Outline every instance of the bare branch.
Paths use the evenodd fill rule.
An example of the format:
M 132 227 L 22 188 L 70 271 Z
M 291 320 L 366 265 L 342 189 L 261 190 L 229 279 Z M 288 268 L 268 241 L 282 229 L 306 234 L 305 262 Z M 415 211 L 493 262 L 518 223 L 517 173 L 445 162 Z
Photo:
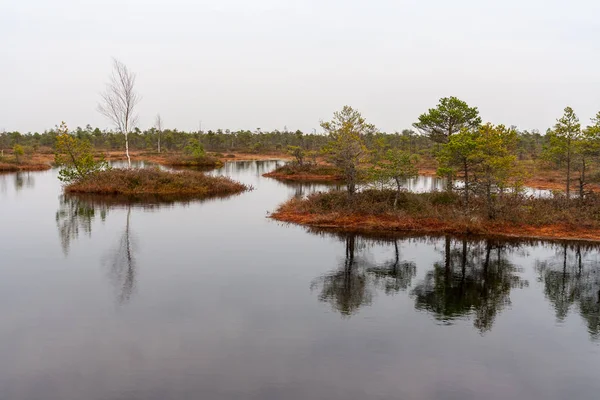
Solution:
M 131 165 L 129 154 L 128 135 L 135 127 L 139 118 L 135 112 L 137 104 L 142 100 L 135 90 L 136 75 L 127 68 L 127 66 L 113 57 L 113 70 L 106 87 L 105 91 L 101 95 L 101 101 L 98 105 L 97 110 L 108 119 L 110 120 L 117 130 L 125 135 L 126 153 L 130 167 Z

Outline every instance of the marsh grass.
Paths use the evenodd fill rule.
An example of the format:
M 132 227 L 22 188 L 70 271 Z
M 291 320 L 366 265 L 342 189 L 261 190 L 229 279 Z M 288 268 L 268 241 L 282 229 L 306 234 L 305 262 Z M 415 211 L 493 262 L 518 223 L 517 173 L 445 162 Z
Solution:
M 497 211 L 493 219 L 488 218 L 486 205 L 483 199 L 475 198 L 466 210 L 459 195 L 443 192 L 418 193 L 402 192 L 396 208 L 394 206 L 395 191 L 368 189 L 357 193 L 351 197 L 345 192 L 335 191 L 316 193 L 302 199 L 295 198 L 283 204 L 272 216 L 276 219 L 310 226 L 349 229 L 363 231 L 413 231 L 435 233 L 473 234 L 528 237 L 600 240 L 600 196 L 592 195 L 583 200 L 577 199 L 566 201 L 563 195 L 550 198 L 540 198 L 525 196 L 507 195 L 496 200 Z
M 338 181 L 342 179 L 340 170 L 334 166 L 323 164 L 312 164 L 314 163 L 300 165 L 294 162 L 290 162 L 277 168 L 271 172 L 265 174 L 262 176 L 286 180 L 309 181 Z
M 80 193 L 101 195 L 124 196 L 142 198 L 146 197 L 159 199 L 202 198 L 216 196 L 225 196 L 243 192 L 252 188 L 226 177 L 220 177 L 208 176 L 201 172 L 191 171 L 179 171 L 175 172 L 163 171 L 157 168 L 125 169 L 115 168 L 95 173 L 66 186 L 65 193 Z
M 17 160 L 16 157 L 6 155 L 3 157 L 0 156 L 0 172 L 8 172 L 31 171 L 43 171 L 51 168 L 51 165 L 49 163 L 40 161 L 39 160 L 28 157 Z
M 204 155 L 201 157 L 196 157 L 192 155 L 182 154 L 167 156 L 164 161 L 160 163 L 167 166 L 180 167 L 198 167 L 205 168 L 210 167 L 215 168 L 219 167 L 223 165 L 222 161 L 220 161 L 218 157 L 210 155 Z

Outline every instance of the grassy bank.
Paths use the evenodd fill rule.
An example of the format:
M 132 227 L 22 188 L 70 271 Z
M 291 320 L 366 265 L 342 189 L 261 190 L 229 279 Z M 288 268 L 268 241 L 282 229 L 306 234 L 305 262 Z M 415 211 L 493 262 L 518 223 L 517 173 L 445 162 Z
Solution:
M 273 171 L 265 174 L 263 176 L 277 179 L 293 181 L 318 182 L 333 182 L 340 181 L 342 178 L 339 170 L 333 166 L 322 164 L 311 164 L 299 165 L 296 163 L 288 163 L 277 168 Z
M 8 172 L 31 171 L 44 171 L 53 167 L 47 162 L 39 161 L 34 159 L 30 160 L 25 160 L 18 162 L 4 158 L 5 159 L 0 159 L 0 172 Z
M 314 194 L 305 199 L 293 199 L 283 204 L 271 217 L 277 220 L 316 227 L 375 233 L 401 231 L 422 233 L 476 235 L 549 239 L 574 239 L 600 241 L 600 197 L 591 197 L 583 202 L 575 201 L 567 202 L 562 199 L 545 199 L 513 196 L 498 200 L 496 216 L 493 220 L 487 217 L 487 209 L 480 199 L 475 199 L 466 212 L 458 196 L 445 193 L 402 193 L 399 199 L 397 208 L 393 207 L 395 192 L 388 190 L 366 190 L 355 195 L 351 200 L 345 192 L 338 191 Z
M 33 162 L 13 163 L 0 162 L 0 172 L 9 172 L 32 171 L 42 171 L 47 170 L 51 168 L 51 164 Z
M 112 169 L 95 173 L 66 186 L 65 193 L 80 193 L 102 195 L 146 197 L 187 198 L 200 198 L 216 196 L 225 196 L 242 192 L 250 189 L 249 187 L 226 177 L 215 177 L 206 175 L 200 172 L 190 171 L 173 172 L 163 171 L 153 168 L 145 169 Z
M 289 155 L 281 153 L 252 154 L 250 153 L 207 153 L 205 160 L 196 160 L 182 152 L 140 152 L 138 151 L 130 153 L 132 161 L 145 161 L 167 166 L 184 167 L 188 166 L 195 167 L 209 167 L 216 168 L 228 161 L 246 161 L 269 160 L 276 160 L 289 159 Z M 98 155 L 103 155 L 106 160 L 111 161 L 126 161 L 126 155 L 121 151 L 112 151 L 105 153 L 98 153 Z
M 164 158 L 160 164 L 167 166 L 178 167 L 210 168 L 217 168 L 223 165 L 223 162 L 218 158 L 210 155 L 206 155 L 202 157 L 195 157 L 183 154 L 178 154 L 174 155 L 170 155 Z

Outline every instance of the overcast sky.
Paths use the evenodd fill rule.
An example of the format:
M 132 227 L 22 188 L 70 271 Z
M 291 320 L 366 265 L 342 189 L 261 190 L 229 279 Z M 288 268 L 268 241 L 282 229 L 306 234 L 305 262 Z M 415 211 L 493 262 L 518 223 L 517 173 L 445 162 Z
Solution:
M 95 109 L 111 68 L 111 57 L 116 57 L 137 73 L 137 87 L 143 98 L 139 106 L 140 128 L 152 126 L 156 112 L 162 115 L 165 127 L 196 131 L 201 119 L 204 129 L 300 129 L 308 131 L 346 104 L 359 109 L 368 120 L 385 132 L 409 128 L 419 114 L 434 106 L 440 97 L 456 96 L 479 108 L 484 121 L 545 131 L 569 104 L 585 124 L 600 108 L 600 1 L 596 0 L 368 0 L 4 0 L 0 1 L 0 129 L 27 131 L 45 130 L 65 120 L 71 128 L 88 124 L 108 129 L 109 123 Z

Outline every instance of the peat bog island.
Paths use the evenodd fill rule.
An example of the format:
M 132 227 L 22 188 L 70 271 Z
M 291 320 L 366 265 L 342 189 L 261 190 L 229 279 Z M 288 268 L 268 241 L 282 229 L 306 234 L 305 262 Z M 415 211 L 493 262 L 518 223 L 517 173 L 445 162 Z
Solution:
M 592 1 L 552 2 L 337 1 L 162 1 L 78 2 L 59 0 L 34 7 L 22 1 L 0 9 L 3 57 L 0 69 L 0 256 L 0 400 L 340 399 L 470 400 L 595 400 L 600 398 L 600 177 L 599 5 Z

